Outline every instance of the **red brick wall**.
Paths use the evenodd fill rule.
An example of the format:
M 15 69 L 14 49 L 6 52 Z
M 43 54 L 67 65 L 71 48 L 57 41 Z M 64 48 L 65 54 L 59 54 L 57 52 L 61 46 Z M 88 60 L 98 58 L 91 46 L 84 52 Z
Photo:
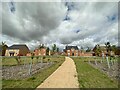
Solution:
M 68 49 L 66 55 L 69 56 L 74 56 L 71 54 L 75 53 L 74 54 L 75 57 L 77 52 L 78 53 L 77 57 L 79 54 L 78 50 L 73 50 L 75 51 L 69 50 Z
M 46 49 L 44 48 L 40 48 L 42 49 L 35 49 L 34 52 L 35 56 L 41 55 L 44 56 L 46 55 Z
M 46 49 L 44 48 L 43 47 L 40 51 L 41 55 L 44 56 L 46 55 Z
M 74 52 L 74 56 L 92 56 L 92 53 L 88 53 L 79 51 L 78 50 L 74 50 L 73 54 Z M 70 56 L 67 54 L 69 53 L 71 57 L 72 55 L 72 51 L 71 50 L 67 50 L 66 55 L 66 56 Z M 76 52 L 78 52 L 78 55 L 76 55 Z

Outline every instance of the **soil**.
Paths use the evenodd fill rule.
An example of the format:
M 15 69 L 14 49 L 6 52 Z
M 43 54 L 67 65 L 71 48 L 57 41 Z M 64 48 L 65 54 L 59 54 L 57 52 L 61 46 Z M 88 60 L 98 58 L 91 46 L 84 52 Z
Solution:
M 13 79 L 17 80 L 18 79 L 22 79 L 32 76 L 32 75 L 37 73 L 41 71 L 41 70 L 49 67 L 55 63 L 53 62 L 46 63 L 42 63 L 38 62 L 40 63 L 32 64 L 31 70 L 31 74 L 30 71 L 30 64 L 21 65 L 11 66 L 3 66 L 2 69 L 2 79 L 8 80 L 9 79 Z
M 120 80 L 120 75 L 119 74 L 120 68 L 118 67 L 120 67 L 117 61 L 116 61 L 112 64 L 111 62 L 110 64 L 110 68 L 108 68 L 107 62 L 102 62 L 102 63 L 97 61 L 97 63 L 94 62 L 96 61 L 92 61 L 88 62 L 90 65 L 97 69 L 98 69 L 109 76 L 109 77 L 113 79 Z

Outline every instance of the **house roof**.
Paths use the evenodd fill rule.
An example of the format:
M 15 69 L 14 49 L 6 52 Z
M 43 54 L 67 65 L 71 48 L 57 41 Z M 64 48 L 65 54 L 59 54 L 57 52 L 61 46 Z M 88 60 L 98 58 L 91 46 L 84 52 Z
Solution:
M 101 50 L 104 50 L 102 51 L 106 50 L 106 46 L 100 46 Z M 93 52 L 96 48 L 96 45 L 93 49 Z
M 78 50 L 78 47 L 76 46 L 66 46 L 66 50 L 69 50 L 73 48 L 76 50 Z
M 29 47 L 28 49 L 27 45 L 23 44 L 15 44 L 17 45 L 13 45 L 7 48 L 8 49 L 20 49 L 23 48 L 21 49 L 27 48 L 29 51 Z

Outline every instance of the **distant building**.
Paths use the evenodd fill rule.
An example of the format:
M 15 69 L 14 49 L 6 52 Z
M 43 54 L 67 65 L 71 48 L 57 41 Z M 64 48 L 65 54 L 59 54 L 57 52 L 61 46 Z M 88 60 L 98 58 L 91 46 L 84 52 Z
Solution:
M 13 45 L 7 48 L 6 51 L 5 56 L 26 56 L 28 52 L 30 52 L 28 47 L 26 46 L 28 45 L 22 44 L 16 44 L 18 45 Z
M 106 46 L 100 46 L 101 54 L 100 52 L 99 56 L 102 56 L 103 53 L 105 57 L 106 55 L 106 54 L 114 56 L 116 54 L 114 53 L 116 52 L 112 51 L 107 52 Z M 96 55 L 95 52 L 97 48 L 96 45 L 93 49 L 94 55 Z
M 42 45 L 34 50 L 34 55 L 37 56 L 46 56 L 46 48 L 43 43 Z
M 77 46 L 66 46 L 64 50 L 64 52 L 65 52 L 67 56 L 78 56 L 79 54 L 79 50 Z
M 86 52 L 81 50 L 81 52 L 77 46 L 66 46 L 64 50 L 63 49 L 64 53 L 63 51 L 62 55 L 71 56 L 92 56 L 92 53 L 94 52 Z
M 103 52 L 105 56 L 107 52 L 106 46 L 101 46 L 99 47 L 101 51 L 102 52 L 98 55 L 101 56 L 102 56 L 102 54 Z M 93 49 L 93 53 L 94 51 L 93 56 L 97 56 L 97 54 L 95 53 L 97 49 L 97 47 L 96 45 Z

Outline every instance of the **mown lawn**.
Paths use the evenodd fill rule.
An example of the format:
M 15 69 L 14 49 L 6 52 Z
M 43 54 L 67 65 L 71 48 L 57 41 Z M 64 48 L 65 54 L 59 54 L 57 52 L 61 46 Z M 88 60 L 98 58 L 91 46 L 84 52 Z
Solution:
M 118 88 L 118 84 L 117 81 L 113 80 L 110 79 L 107 75 L 102 73 L 102 72 L 97 69 L 96 69 L 91 66 L 86 62 L 84 62 L 86 58 L 84 57 L 80 58 L 79 56 L 79 58 L 75 57 L 72 57 L 76 65 L 76 67 L 78 74 L 79 87 L 82 88 Z
M 41 72 L 34 75 L 29 78 L 28 78 L 21 80 L 2 80 L 2 87 L 3 89 L 12 88 L 29 88 L 30 90 L 30 88 L 34 90 L 38 85 L 39 85 L 49 76 L 64 62 L 64 57 L 57 57 L 52 59 L 54 60 L 52 61 L 57 61 L 56 64 L 54 64 L 50 67 L 46 69 L 43 69 Z M 51 59 L 53 58 L 51 57 L 46 57 Z

